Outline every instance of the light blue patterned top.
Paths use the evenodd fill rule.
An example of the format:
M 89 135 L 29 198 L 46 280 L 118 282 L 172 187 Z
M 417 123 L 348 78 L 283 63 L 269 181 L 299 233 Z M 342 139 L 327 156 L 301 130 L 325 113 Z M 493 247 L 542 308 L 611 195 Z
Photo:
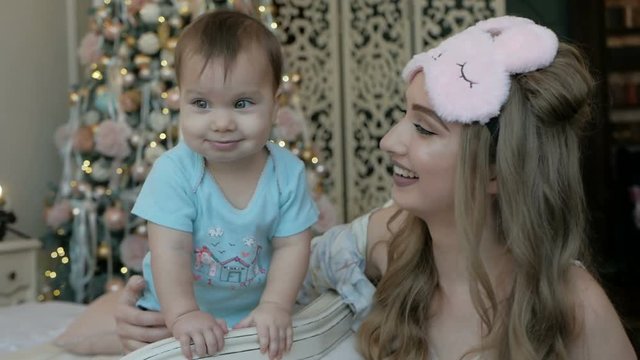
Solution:
M 194 251 L 192 258 L 195 296 L 200 309 L 225 320 L 230 327 L 241 320 L 256 307 L 264 289 L 272 255 L 272 238 L 291 236 L 306 230 L 317 221 L 318 211 L 307 187 L 305 168 L 303 162 L 288 151 L 270 143 L 266 144 L 270 153 L 252 198 L 245 209 L 238 209 L 228 202 L 215 180 L 206 169 L 203 157 L 193 151 L 182 142 L 157 159 L 145 182 L 132 211 L 135 215 L 162 226 L 192 234 Z M 143 296 L 137 304 L 152 311 L 161 309 L 154 286 L 149 252 L 143 260 L 143 276 L 148 283 Z

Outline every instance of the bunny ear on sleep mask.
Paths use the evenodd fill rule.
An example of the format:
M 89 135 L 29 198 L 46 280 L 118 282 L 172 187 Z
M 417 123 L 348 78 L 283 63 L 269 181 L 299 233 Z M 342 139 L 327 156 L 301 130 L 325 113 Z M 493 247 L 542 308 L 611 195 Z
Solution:
M 555 57 L 558 49 L 558 39 L 554 32 L 525 18 L 510 16 L 502 16 L 481 21 L 457 34 L 448 38 L 434 48 L 414 56 L 405 67 L 401 75 L 407 83 L 420 71 L 424 72 L 425 88 L 430 97 L 433 109 L 443 121 L 466 123 L 478 122 L 484 124 L 498 115 L 508 96 L 512 74 L 523 73 L 540 69 L 549 66 Z

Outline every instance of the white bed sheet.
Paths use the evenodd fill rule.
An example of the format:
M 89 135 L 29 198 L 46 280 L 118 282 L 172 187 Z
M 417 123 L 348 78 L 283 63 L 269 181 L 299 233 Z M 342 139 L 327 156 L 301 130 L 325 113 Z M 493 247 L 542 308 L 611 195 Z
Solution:
M 0 308 L 0 359 L 17 359 L 22 358 L 37 359 L 90 359 L 91 357 L 63 354 L 63 351 L 51 343 L 54 338 L 63 332 L 66 327 L 79 315 L 84 311 L 86 305 L 64 302 L 51 301 L 40 303 L 28 303 Z M 350 335 L 331 351 L 323 360 L 359 360 L 363 358 L 355 351 L 354 335 Z M 94 359 L 113 358 L 118 357 L 93 357 Z

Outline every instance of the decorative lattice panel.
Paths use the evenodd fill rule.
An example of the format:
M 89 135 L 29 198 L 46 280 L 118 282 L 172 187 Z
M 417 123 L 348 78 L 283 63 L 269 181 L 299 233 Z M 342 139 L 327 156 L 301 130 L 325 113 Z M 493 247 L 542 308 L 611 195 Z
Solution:
M 372 208 L 381 205 L 389 196 L 390 182 L 387 156 L 378 149 L 378 143 L 395 119 L 399 119 L 405 85 L 398 75 L 412 54 L 437 44 L 441 39 L 466 27 L 481 19 L 504 13 L 504 0 L 275 0 L 278 11 L 276 19 L 280 27 L 289 72 L 296 72 L 302 75 L 300 94 L 304 111 L 311 123 L 312 141 L 318 149 L 331 175 L 327 182 L 330 196 L 339 208 L 339 218 L 350 220 Z

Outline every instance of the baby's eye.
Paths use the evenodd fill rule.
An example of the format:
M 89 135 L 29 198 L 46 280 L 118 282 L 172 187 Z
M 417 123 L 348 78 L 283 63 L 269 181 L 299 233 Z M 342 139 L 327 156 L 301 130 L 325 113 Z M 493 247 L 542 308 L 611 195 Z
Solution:
M 414 123 L 414 126 L 417 132 L 423 135 L 435 135 L 437 134 L 433 132 L 426 129 L 419 124 L 418 123 Z
M 205 109 L 208 107 L 208 103 L 206 100 L 200 99 L 196 99 L 192 101 L 191 104 L 197 108 L 201 109 Z
M 251 100 L 247 99 L 241 99 L 237 101 L 236 101 L 234 105 L 234 108 L 239 109 L 244 109 L 254 104 Z

